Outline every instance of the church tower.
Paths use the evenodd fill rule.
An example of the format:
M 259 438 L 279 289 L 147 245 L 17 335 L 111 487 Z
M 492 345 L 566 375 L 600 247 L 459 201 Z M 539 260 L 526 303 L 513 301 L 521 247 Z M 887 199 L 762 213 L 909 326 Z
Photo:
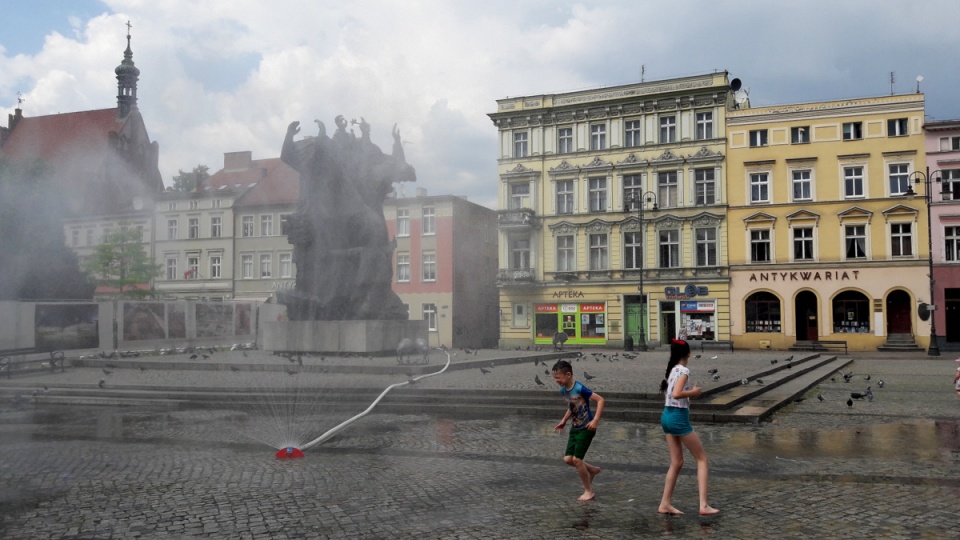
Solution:
M 128 20 L 127 47 L 124 53 L 124 58 L 121 63 L 115 70 L 118 86 L 117 106 L 118 108 L 118 119 L 125 118 L 132 110 L 137 108 L 137 82 L 139 77 L 140 71 L 134 64 L 132 57 L 133 56 L 130 44 L 131 37 L 130 32 L 131 25 Z

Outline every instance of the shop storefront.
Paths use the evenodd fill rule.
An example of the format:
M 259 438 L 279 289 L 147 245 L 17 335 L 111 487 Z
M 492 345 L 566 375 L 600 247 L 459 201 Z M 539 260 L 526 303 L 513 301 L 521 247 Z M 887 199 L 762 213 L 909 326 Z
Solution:
M 681 324 L 680 337 L 689 340 L 716 340 L 716 301 L 680 301 Z
M 567 335 L 567 344 L 596 345 L 604 345 L 607 341 L 607 320 L 606 305 L 602 303 L 552 303 L 548 304 L 535 304 L 534 310 L 535 314 L 535 344 L 551 344 L 556 333 L 561 332 Z

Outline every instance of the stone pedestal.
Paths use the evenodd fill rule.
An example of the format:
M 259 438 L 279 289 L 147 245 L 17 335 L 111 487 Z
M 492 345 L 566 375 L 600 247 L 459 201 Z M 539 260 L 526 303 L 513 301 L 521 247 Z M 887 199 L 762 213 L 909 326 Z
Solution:
M 262 322 L 260 326 L 261 335 L 259 341 L 261 350 L 276 351 L 291 351 L 325 353 L 359 353 L 375 355 L 396 354 L 397 345 L 404 338 L 414 339 L 419 338 L 428 339 L 426 321 L 413 320 L 353 320 L 351 321 L 290 321 Z

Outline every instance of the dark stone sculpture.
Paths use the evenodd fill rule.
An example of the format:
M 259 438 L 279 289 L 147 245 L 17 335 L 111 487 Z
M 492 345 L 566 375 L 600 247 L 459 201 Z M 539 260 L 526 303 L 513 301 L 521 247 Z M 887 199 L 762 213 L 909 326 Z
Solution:
M 394 145 L 392 155 L 384 154 L 370 139 L 370 126 L 361 117 L 359 138 L 347 130 L 347 121 L 340 115 L 336 119 L 337 128 L 332 138 L 326 135 L 324 125 L 319 121 L 320 134 L 294 142 L 293 138 L 299 131 L 299 121 L 289 125 L 281 152 L 281 159 L 300 173 L 300 197 L 297 210 L 287 222 L 288 240 L 294 247 L 293 257 L 297 270 L 295 290 L 279 291 L 277 300 L 287 306 L 289 320 L 405 320 L 409 317 L 400 299 L 392 290 L 392 253 L 396 245 L 389 238 L 383 211 L 383 201 L 392 190 L 394 182 L 416 181 L 414 168 L 406 163 L 397 128 L 393 130 Z

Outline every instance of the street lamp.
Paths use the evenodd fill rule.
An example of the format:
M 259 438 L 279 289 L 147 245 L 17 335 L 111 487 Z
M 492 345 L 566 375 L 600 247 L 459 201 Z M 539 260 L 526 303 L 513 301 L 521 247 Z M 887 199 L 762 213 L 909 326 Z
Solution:
M 925 171 L 914 171 L 908 177 L 906 196 L 913 198 L 916 194 L 909 182 L 912 178 L 914 184 L 924 183 L 925 189 L 923 196 L 927 207 L 928 250 L 930 301 L 932 310 L 936 311 L 935 292 L 935 283 L 933 265 L 931 208 L 933 197 L 931 186 L 934 182 L 943 184 L 942 198 L 947 198 L 951 193 L 948 185 L 944 183 L 941 170 L 931 172 L 927 166 Z M 931 316 L 930 343 L 928 349 L 928 356 L 940 356 L 935 320 L 935 311 Z
M 638 261 L 640 273 L 639 285 L 640 299 L 640 311 L 637 349 L 641 351 L 648 351 L 644 324 L 645 318 L 645 309 L 646 303 L 644 295 L 644 257 L 647 250 L 647 244 L 644 226 L 644 217 L 645 207 L 652 202 L 651 211 L 658 212 L 658 207 L 655 193 L 651 191 L 642 192 L 638 191 L 632 191 L 629 197 L 626 201 L 624 212 L 628 212 L 635 203 L 638 212 L 638 216 L 641 239 L 641 253 Z

